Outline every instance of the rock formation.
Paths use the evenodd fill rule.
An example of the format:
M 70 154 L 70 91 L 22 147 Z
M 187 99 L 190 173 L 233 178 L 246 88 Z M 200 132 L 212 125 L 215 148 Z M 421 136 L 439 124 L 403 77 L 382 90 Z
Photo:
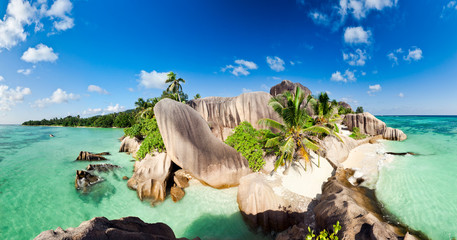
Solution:
M 350 137 L 341 134 L 339 135 L 343 142 L 339 141 L 335 136 L 329 136 L 325 137 L 321 144 L 322 148 L 322 156 L 328 159 L 334 168 L 341 167 L 340 163 L 344 162 L 348 157 L 351 150 L 363 144 L 370 142 L 370 140 L 377 137 L 369 137 L 365 139 L 360 140 L 356 140 Z
M 91 164 L 86 167 L 87 172 L 88 171 L 92 171 L 107 172 L 114 169 L 119 168 L 120 168 L 120 166 L 111 164 Z
M 283 80 L 281 83 L 274 86 L 270 89 L 270 94 L 273 96 L 277 96 L 275 95 L 281 94 L 286 91 L 289 91 L 294 93 L 296 91 L 296 87 L 300 87 L 303 91 L 306 97 L 309 95 L 311 95 L 311 91 L 306 87 L 299 83 L 294 83 L 288 80 Z
M 367 112 L 356 114 L 347 114 L 344 119 L 343 122 L 348 128 L 351 132 L 354 127 L 358 127 L 361 133 L 371 135 L 373 136 L 378 135 L 383 135 L 384 139 L 401 141 L 406 139 L 408 137 L 400 130 L 387 127 L 385 123 L 374 116 Z
M 171 187 L 170 191 L 170 195 L 172 199 L 173 202 L 177 202 L 183 198 L 185 194 L 184 190 L 181 188 L 176 186 L 172 186 L 174 187 Z
M 342 169 L 338 169 L 334 177 L 329 178 L 328 182 L 324 184 L 322 196 L 314 210 L 316 218 L 316 224 L 319 229 L 333 229 L 332 225 L 339 221 L 342 228 L 338 235 L 342 239 L 396 239 L 402 235 L 398 228 L 388 224 L 383 219 L 381 210 L 378 206 L 374 191 L 367 188 L 352 186 L 347 180 L 349 172 Z
M 352 112 L 352 110 L 351 106 L 347 103 L 342 101 L 340 101 L 339 103 L 338 101 L 338 106 L 345 107 L 343 108 L 351 109 Z
M 78 227 L 65 230 L 59 227 L 55 230 L 48 230 L 41 233 L 34 240 L 58 240 L 62 239 L 83 240 L 95 239 L 100 240 L 114 240 L 137 239 L 176 240 L 177 239 L 170 227 L 163 223 L 157 223 L 151 224 L 143 222 L 142 220 L 136 217 L 127 217 L 115 220 L 109 220 L 104 217 L 97 217 L 88 221 L 82 222 Z
M 253 92 L 251 93 L 245 93 L 235 97 L 209 97 L 191 100 L 188 105 L 195 109 L 208 123 L 213 133 L 224 141 L 228 135 L 231 134 L 231 130 L 244 121 L 251 123 L 257 129 L 264 127 L 257 124 L 258 120 L 265 118 L 279 120 L 278 116 L 268 104 L 268 103 L 271 98 L 270 94 L 263 92 Z
M 234 149 L 225 144 L 213 135 L 207 123 L 197 111 L 187 105 L 168 99 L 163 99 L 155 105 L 154 110 L 160 132 L 162 136 L 167 152 L 167 156 L 177 165 L 188 172 L 197 179 L 215 188 L 221 188 L 239 185 L 239 179 L 250 172 L 247 160 L 239 153 Z M 254 111 L 254 107 L 250 110 Z
M 151 199 L 152 202 L 159 201 L 163 201 L 166 196 L 166 183 L 170 173 L 172 163 L 170 157 L 165 153 L 161 153 L 155 156 L 152 156 L 148 154 L 140 161 L 135 162 L 134 168 L 134 172 L 133 176 L 129 179 L 127 183 L 128 187 L 132 189 L 137 191 L 138 196 L 140 200 L 147 199 Z
M 102 180 L 97 176 L 90 173 L 86 171 L 81 170 L 77 170 L 76 173 L 75 184 L 75 188 L 78 189 L 84 189 Z
M 124 138 L 122 140 L 119 152 L 125 152 L 130 154 L 134 154 L 138 151 L 141 144 L 141 140 L 135 137 L 133 138 L 128 136 Z
M 95 154 L 90 152 L 85 151 L 81 151 L 78 156 L 76 160 L 94 161 L 96 161 L 107 160 L 107 159 L 99 154 Z
M 282 231 L 293 225 L 309 221 L 307 224 L 313 224 L 312 212 L 307 209 L 312 199 L 299 195 L 281 187 L 282 183 L 280 179 L 272 180 L 267 177 L 267 175 L 259 173 L 252 173 L 242 178 L 238 189 L 237 202 L 243 217 L 250 227 L 254 229 L 260 227 L 265 231 Z

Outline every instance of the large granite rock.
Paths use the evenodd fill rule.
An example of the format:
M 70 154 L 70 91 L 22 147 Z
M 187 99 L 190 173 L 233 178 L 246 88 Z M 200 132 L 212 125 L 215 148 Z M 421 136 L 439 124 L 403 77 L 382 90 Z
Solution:
M 384 122 L 378 119 L 374 116 L 367 112 L 362 113 L 354 114 L 347 114 L 344 119 L 343 122 L 348 128 L 351 132 L 354 127 L 358 127 L 361 133 L 371 135 L 373 136 L 378 135 L 382 135 L 385 139 L 392 140 L 397 140 L 399 141 L 404 140 L 408 137 L 402 131 L 398 129 L 388 128 Z
M 350 109 L 352 112 L 352 110 L 351 106 L 347 103 L 343 101 L 339 101 L 341 102 L 338 102 L 338 106 L 345 107 L 343 108 Z
M 295 93 L 296 89 L 296 87 L 300 87 L 303 91 L 306 97 L 309 95 L 311 95 L 311 91 L 306 87 L 299 83 L 294 83 L 288 80 L 283 80 L 282 82 L 274 86 L 270 89 L 270 93 L 273 97 L 274 96 L 284 93 L 285 91 L 289 91 Z
M 333 229 L 332 225 L 339 221 L 342 228 L 339 234 L 340 239 L 396 239 L 402 235 L 398 228 L 388 224 L 383 219 L 381 210 L 378 206 L 374 191 L 364 187 L 356 187 L 350 184 L 347 180 L 351 171 L 347 171 L 342 169 L 338 169 L 335 176 L 331 177 L 324 185 L 322 189 L 323 193 L 317 205 L 314 209 L 315 216 L 318 229 Z
M 245 93 L 235 97 L 209 97 L 192 100 L 188 102 L 188 105 L 195 109 L 208 123 L 213 133 L 222 139 L 225 140 L 228 135 L 231 134 L 231 130 L 244 121 L 251 123 L 257 129 L 264 127 L 257 124 L 258 120 L 265 118 L 279 120 L 279 117 L 268 104 L 268 103 L 271 98 L 270 94 L 263 92 L 253 92 L 251 93 Z
M 240 184 L 238 188 L 237 200 L 239 207 L 244 219 L 251 228 L 256 229 L 260 227 L 265 231 L 282 231 L 291 226 L 308 221 L 307 224 L 311 224 L 315 221 L 312 217 L 312 211 L 307 211 L 312 199 L 300 195 L 292 192 L 284 188 L 280 179 L 272 179 L 267 175 L 260 173 L 253 173 L 244 177 L 240 180 Z M 311 212 L 311 216 L 308 215 Z
M 82 222 L 78 227 L 65 230 L 59 227 L 55 230 L 48 230 L 41 233 L 34 240 L 60 240 L 64 239 L 81 240 L 119 240 L 138 239 L 173 240 L 177 239 L 170 227 L 163 223 L 157 223 L 151 224 L 143 222 L 142 220 L 136 217 L 127 217 L 116 220 L 109 220 L 104 217 L 96 217 L 88 221 Z
M 167 180 L 170 174 L 172 163 L 170 157 L 165 153 L 161 153 L 155 156 L 152 156 L 148 154 L 140 161 L 135 162 L 134 168 L 134 172 L 133 176 L 129 179 L 127 183 L 128 187 L 132 189 L 137 191 L 137 194 L 140 200 L 147 199 L 151 199 L 152 202 L 163 201 L 166 196 L 166 187 Z
M 208 185 L 217 188 L 221 188 L 235 186 L 239 184 L 239 179 L 250 172 L 247 160 L 243 157 L 236 150 L 225 144 L 211 133 L 207 123 L 197 111 L 186 105 L 170 99 L 163 99 L 155 105 L 154 110 L 158 125 L 161 134 L 167 151 L 167 155 L 176 165 L 189 172 L 192 176 Z
M 350 151 L 355 148 L 370 141 L 371 137 L 361 140 L 356 140 L 350 137 L 340 134 L 340 138 L 344 141 L 342 142 L 334 136 L 328 136 L 324 138 L 321 145 L 322 147 L 322 156 L 328 159 L 331 164 L 334 168 L 341 167 L 341 163 L 345 161 L 349 155 Z
M 121 143 L 120 149 L 119 152 L 125 152 L 131 154 L 136 154 L 137 150 L 138 151 L 141 144 L 141 140 L 135 137 L 134 138 L 127 136 L 128 137 L 124 137 Z

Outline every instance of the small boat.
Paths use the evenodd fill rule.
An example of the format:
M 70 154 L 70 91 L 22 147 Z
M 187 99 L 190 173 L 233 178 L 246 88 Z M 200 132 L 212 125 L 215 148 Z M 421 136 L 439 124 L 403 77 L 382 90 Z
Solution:
M 56 137 L 52 134 L 49 134 L 50 137 Z

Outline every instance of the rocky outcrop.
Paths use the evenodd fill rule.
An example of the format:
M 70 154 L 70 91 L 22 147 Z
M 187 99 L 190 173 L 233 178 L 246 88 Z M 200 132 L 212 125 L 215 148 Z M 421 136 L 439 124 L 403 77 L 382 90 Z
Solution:
M 343 101 L 339 101 L 341 102 L 338 102 L 338 106 L 345 107 L 343 108 L 350 109 L 352 112 L 352 110 L 351 106 L 347 103 Z
M 168 99 L 164 99 L 155 105 L 154 110 L 160 132 L 162 136 L 167 152 L 167 156 L 177 165 L 188 172 L 195 178 L 206 184 L 216 188 L 221 188 L 239 185 L 239 179 L 250 172 L 247 160 L 243 157 L 236 150 L 225 144 L 211 133 L 207 123 L 197 111 L 187 105 Z
M 323 193 L 319 202 L 314 209 L 315 216 L 318 229 L 333 229 L 333 226 L 338 220 L 342 228 L 339 234 L 340 239 L 396 239 L 402 235 L 398 228 L 388 224 L 383 219 L 381 210 L 378 206 L 374 191 L 364 187 L 356 187 L 350 184 L 347 180 L 349 172 L 342 169 L 338 169 L 335 176 L 331 177 L 324 185 L 322 189 Z
M 172 186 L 170 190 L 170 195 L 173 202 L 177 202 L 183 198 L 185 194 L 184 190 L 181 188 L 176 186 Z
M 110 171 L 114 169 L 120 168 L 120 166 L 111 164 L 91 164 L 86 167 L 87 172 L 88 171 L 93 171 L 106 172 Z
M 295 93 L 297 87 L 300 87 L 304 93 L 306 98 L 309 95 L 311 95 L 311 91 L 306 87 L 299 83 L 294 83 L 288 80 L 283 80 L 281 83 L 274 86 L 270 89 L 270 93 L 273 97 L 274 96 L 284 93 L 285 91 L 289 91 L 290 92 Z
M 141 144 L 141 140 L 135 137 L 134 136 L 133 138 L 128 136 L 124 138 L 122 140 L 119 152 L 125 152 L 130 154 L 134 154 L 138 151 Z
M 99 154 L 95 154 L 90 152 L 85 151 L 81 151 L 78 156 L 76 160 L 95 161 L 107 160 L 106 158 Z
M 81 170 L 77 170 L 76 173 L 75 184 L 75 188 L 78 189 L 84 189 L 88 187 L 101 181 L 101 178 L 97 177 L 99 176 L 94 175 L 89 172 Z
M 361 140 L 356 140 L 350 137 L 343 135 L 339 135 L 343 141 L 341 141 L 334 136 L 329 136 L 325 137 L 321 144 L 322 148 L 322 156 L 328 159 L 331 164 L 335 169 L 341 166 L 341 163 L 345 161 L 349 155 L 350 151 L 355 148 L 370 141 L 371 137 Z
M 400 130 L 387 127 L 385 123 L 366 111 L 363 113 L 353 114 L 347 114 L 344 119 L 343 122 L 348 128 L 351 132 L 355 126 L 356 127 L 359 128 L 361 133 L 371 135 L 373 136 L 378 135 L 382 135 L 384 139 L 401 141 L 406 139 L 408 137 Z
M 142 220 L 136 217 L 127 217 L 115 220 L 109 220 L 104 217 L 97 217 L 88 221 L 82 222 L 78 227 L 65 230 L 59 227 L 55 230 L 48 230 L 41 233 L 34 240 L 59 240 L 63 239 L 82 240 L 89 240 L 93 239 L 102 240 L 114 240 L 137 239 L 176 240 L 177 239 L 172 230 L 169 226 L 163 223 L 157 223 L 151 224 L 143 222 Z
M 235 97 L 209 97 L 191 100 L 187 104 L 198 112 L 208 123 L 213 133 L 217 135 L 222 139 L 225 139 L 232 129 L 239 125 L 241 122 L 246 121 L 252 124 L 256 129 L 264 127 L 257 124 L 258 120 L 265 118 L 279 120 L 278 116 L 268 104 L 268 103 L 271 98 L 270 94 L 263 92 L 253 92 L 251 93 L 245 93 Z
M 261 173 L 253 173 L 244 177 L 240 180 L 240 184 L 238 188 L 237 202 L 244 219 L 247 224 L 254 229 L 260 227 L 265 231 L 282 231 L 291 226 L 308 221 L 306 224 L 312 224 L 314 221 L 312 211 L 307 211 L 312 199 L 302 196 L 287 190 L 281 186 L 282 182 L 280 179 L 272 179 Z
M 146 199 L 150 199 L 154 202 L 159 201 L 163 201 L 166 196 L 166 183 L 168 178 L 170 174 L 172 163 L 170 157 L 165 153 L 161 153 L 155 156 L 152 156 L 148 154 L 140 161 L 135 162 L 134 168 L 134 172 L 133 176 L 129 179 L 127 183 L 128 187 L 132 189 L 137 191 L 137 194 L 140 200 Z
M 174 182 L 176 185 L 177 186 L 181 188 L 185 188 L 189 186 L 189 180 L 192 178 L 191 175 L 186 172 L 182 169 L 178 170 L 179 171 L 174 172 Z

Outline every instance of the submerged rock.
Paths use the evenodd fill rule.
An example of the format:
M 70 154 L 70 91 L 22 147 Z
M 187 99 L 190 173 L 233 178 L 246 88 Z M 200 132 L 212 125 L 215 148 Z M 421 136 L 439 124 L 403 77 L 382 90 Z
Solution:
M 85 151 L 81 151 L 78 156 L 76 160 L 96 161 L 107 160 L 106 158 L 98 154 L 96 154 L 89 152 Z
M 213 135 L 210 130 L 207 123 L 197 111 L 186 105 L 170 99 L 163 99 L 155 105 L 154 109 L 159 129 L 163 139 L 167 152 L 167 156 L 177 165 L 188 172 L 195 178 L 206 184 L 216 188 L 221 188 L 235 186 L 239 184 L 239 179 L 247 174 L 251 172 L 249 168 L 247 160 L 233 148 L 227 145 Z
M 81 240 L 97 239 L 98 240 L 113 240 L 136 239 L 176 240 L 177 239 L 172 230 L 169 226 L 163 223 L 157 223 L 151 224 L 143 222 L 142 220 L 136 217 L 127 217 L 115 220 L 109 220 L 104 217 L 97 217 L 88 221 L 82 222 L 78 227 L 65 230 L 59 227 L 55 230 L 48 230 L 41 233 L 34 240 L 64 239 Z
M 75 188 L 78 189 L 83 189 L 101 181 L 101 178 L 86 171 L 81 170 L 77 170 L 76 173 L 75 184 Z
M 166 183 L 170 173 L 172 164 L 170 157 L 165 153 L 161 153 L 155 156 L 152 156 L 148 154 L 140 161 L 135 162 L 134 168 L 134 172 L 133 176 L 129 179 L 127 183 L 128 187 L 132 189 L 137 191 L 137 194 L 140 200 L 146 199 L 150 199 L 154 202 L 159 201 L 163 201 L 166 196 Z
M 92 171 L 107 172 L 111 170 L 113 170 L 117 168 L 121 168 L 120 166 L 111 164 L 91 164 L 86 167 L 87 172 L 88 171 Z

